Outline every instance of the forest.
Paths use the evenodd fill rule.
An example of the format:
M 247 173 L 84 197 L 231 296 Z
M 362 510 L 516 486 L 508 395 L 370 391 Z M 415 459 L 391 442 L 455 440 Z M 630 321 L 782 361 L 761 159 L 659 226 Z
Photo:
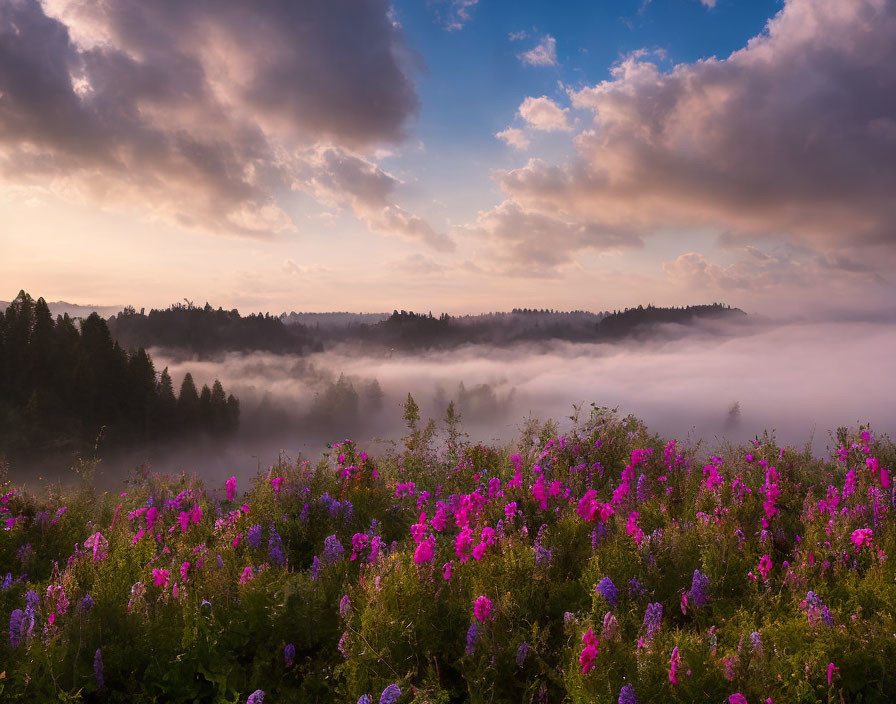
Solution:
M 503 346 L 551 341 L 584 342 L 613 342 L 632 337 L 662 336 L 662 324 L 690 325 L 701 320 L 721 319 L 738 322 L 747 317 L 742 310 L 719 303 L 681 307 L 640 306 L 612 312 L 563 311 L 516 308 L 510 312 L 459 316 L 396 310 L 390 315 L 348 314 L 251 314 L 243 317 L 238 310 L 214 309 L 211 305 L 197 306 L 187 301 L 162 310 L 153 309 L 148 314 L 129 306 L 108 320 L 111 334 L 122 345 L 179 349 L 201 359 L 232 351 L 259 351 L 301 354 L 324 351 L 338 345 L 354 345 L 361 353 L 376 353 L 396 350 L 410 352 L 447 349 L 476 344 Z
M 167 367 L 158 374 L 149 355 L 142 346 L 126 348 L 112 337 L 107 323 L 96 312 L 82 319 L 60 314 L 54 322 L 46 301 L 22 291 L 0 316 L 0 453 L 12 458 L 49 452 L 74 453 L 98 447 L 123 447 L 141 443 L 160 442 L 205 433 L 220 437 L 234 433 L 239 423 L 239 401 L 216 380 L 212 386 L 205 385 L 198 391 L 191 375 L 187 372 L 176 395 Z

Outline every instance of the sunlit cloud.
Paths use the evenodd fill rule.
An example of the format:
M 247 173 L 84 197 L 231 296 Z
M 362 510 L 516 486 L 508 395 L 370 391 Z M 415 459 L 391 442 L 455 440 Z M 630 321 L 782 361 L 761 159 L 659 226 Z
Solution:
M 896 219 L 896 170 L 896 74 L 890 68 L 896 61 L 896 6 L 883 0 L 844 3 L 831 0 L 790 0 L 761 33 L 727 58 L 684 63 L 664 72 L 643 51 L 628 55 L 613 68 L 610 80 L 568 91 L 572 109 L 592 115 L 591 126 L 572 137 L 573 158 L 555 163 L 536 158 L 519 168 L 499 171 L 495 177 L 508 199 L 494 215 L 512 213 L 515 219 L 557 219 L 552 259 L 561 262 L 579 250 L 604 247 L 607 232 L 627 231 L 631 243 L 675 227 L 715 227 L 728 247 L 781 241 L 816 252 L 823 262 L 854 260 L 864 252 L 880 269 L 894 262 L 893 223 Z M 560 126 L 559 107 L 544 111 L 542 126 Z M 740 281 L 738 272 L 709 269 L 720 283 Z M 516 254 L 525 250 L 496 235 L 494 241 Z M 544 252 L 532 249 L 532 263 L 544 262 Z M 683 259 L 677 269 L 696 262 Z
M 300 12 L 286 0 L 250 6 L 229 0 L 180 4 L 66 0 L 18 0 L 0 5 L 0 179 L 7 184 L 51 188 L 56 195 L 113 209 L 128 208 L 151 218 L 216 234 L 267 237 L 296 228 L 280 197 L 295 183 L 327 182 L 330 195 L 340 182 L 317 153 L 338 153 L 345 162 L 366 162 L 384 145 L 401 142 L 418 103 L 402 29 L 390 20 L 388 3 L 379 0 L 355 6 L 351 14 L 324 0 L 303 3 Z M 395 223 L 399 234 L 426 241 L 435 239 L 416 215 L 404 214 L 394 199 L 376 205 L 390 212 L 372 219 L 378 232 Z M 342 175 L 349 191 L 338 198 L 369 203 L 371 185 L 380 175 L 363 172 L 358 181 Z
M 556 41 L 554 37 L 548 34 L 544 36 L 536 46 L 529 50 L 519 55 L 520 60 L 525 64 L 533 66 L 553 66 L 557 64 Z

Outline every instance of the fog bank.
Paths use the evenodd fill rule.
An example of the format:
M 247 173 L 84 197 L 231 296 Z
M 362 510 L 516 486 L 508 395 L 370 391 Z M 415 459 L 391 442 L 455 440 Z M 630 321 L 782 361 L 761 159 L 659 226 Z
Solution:
M 404 435 L 400 405 L 410 392 L 420 406 L 423 417 L 441 418 L 449 401 L 456 400 L 463 417 L 463 428 L 473 441 L 512 441 L 527 416 L 558 419 L 563 429 L 577 404 L 618 407 L 621 414 L 634 413 L 662 436 L 707 441 L 709 448 L 723 438 L 743 442 L 766 430 L 774 430 L 781 444 L 802 446 L 810 442 L 815 453 L 825 453 L 830 429 L 870 421 L 880 433 L 896 427 L 892 359 L 896 358 L 896 330 L 887 322 L 764 323 L 728 330 L 709 325 L 684 338 L 678 333 L 659 341 L 616 344 L 555 343 L 528 347 L 500 348 L 478 346 L 414 355 L 359 356 L 349 347 L 303 357 L 263 353 L 231 354 L 212 361 L 183 360 L 161 349 L 150 350 L 158 370 L 167 366 L 177 385 L 188 370 L 199 385 L 218 379 L 241 400 L 243 421 L 239 436 L 227 447 L 195 447 L 195 452 L 150 458 L 157 469 L 193 472 L 218 480 L 229 472 L 245 477 L 275 461 L 279 453 L 316 459 L 327 443 L 350 437 L 376 452 Z

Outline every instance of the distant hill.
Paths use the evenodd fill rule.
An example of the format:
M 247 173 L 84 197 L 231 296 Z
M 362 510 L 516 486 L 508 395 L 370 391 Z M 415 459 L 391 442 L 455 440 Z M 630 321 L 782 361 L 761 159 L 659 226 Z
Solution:
M 47 303 L 50 313 L 54 317 L 67 315 L 72 318 L 85 318 L 95 312 L 102 318 L 107 318 L 116 314 L 125 307 L 122 305 L 108 306 L 88 305 L 84 305 L 69 303 L 65 301 L 52 301 Z M 6 301 L 0 301 L 0 309 L 4 310 L 10 306 L 12 302 Z
M 392 350 L 415 351 L 452 348 L 473 344 L 504 346 L 551 341 L 579 342 L 611 342 L 629 337 L 644 338 L 689 334 L 688 327 L 702 320 L 742 320 L 747 316 L 742 310 L 719 303 L 672 308 L 649 306 L 596 313 L 582 310 L 524 309 L 475 315 L 455 316 L 397 310 L 390 314 L 336 312 L 329 313 L 251 314 L 243 317 L 238 310 L 213 309 L 208 303 L 201 307 L 189 304 L 173 304 L 166 310 L 136 311 L 130 306 L 108 320 L 111 333 L 123 347 L 161 347 L 181 350 L 200 357 L 207 357 L 230 351 L 261 351 L 298 354 L 320 352 L 341 344 L 356 345 L 362 352 L 379 353 Z

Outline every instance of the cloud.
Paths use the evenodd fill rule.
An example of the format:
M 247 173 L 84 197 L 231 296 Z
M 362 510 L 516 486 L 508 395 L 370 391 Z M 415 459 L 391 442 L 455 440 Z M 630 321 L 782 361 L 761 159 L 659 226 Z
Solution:
M 557 165 L 535 160 L 520 168 L 496 173 L 498 183 L 519 211 L 536 215 L 563 214 L 563 220 L 602 234 L 604 228 L 630 227 L 642 236 L 683 227 L 718 228 L 729 246 L 782 240 L 829 256 L 874 254 L 882 266 L 893 263 L 896 212 L 896 84 L 896 4 L 882 0 L 789 0 L 761 33 L 726 59 L 708 58 L 663 72 L 642 53 L 631 54 L 613 68 L 610 80 L 569 92 L 572 108 L 592 113 L 593 124 L 573 137 L 574 157 Z M 571 252 L 590 245 L 587 237 L 554 238 L 556 245 Z
M 701 4 L 710 9 L 713 9 L 716 5 L 716 1 L 718 0 L 700 0 Z
M 556 103 L 546 96 L 542 96 L 538 98 L 527 97 L 519 107 L 519 115 L 530 125 L 536 129 L 546 131 L 566 131 L 570 129 L 568 125 L 566 116 L 568 109 L 561 109 Z
M 525 64 L 535 66 L 550 66 L 557 65 L 556 42 L 555 38 L 550 35 L 545 35 L 539 43 L 533 48 L 519 55 L 520 60 Z
M 495 134 L 495 136 L 503 141 L 508 145 L 521 150 L 525 150 L 531 143 L 529 138 L 522 129 L 515 128 L 508 128 Z
M 385 263 L 385 267 L 402 274 L 430 277 L 444 274 L 451 266 L 435 261 L 431 258 L 419 253 L 414 253 L 399 259 Z
M 388 235 L 396 235 L 410 241 L 417 241 L 440 251 L 452 251 L 456 244 L 445 234 L 436 232 L 428 222 L 393 203 L 393 191 L 400 182 L 371 161 L 350 153 L 328 147 L 313 152 L 304 157 L 307 168 L 302 176 L 292 183 L 292 187 L 310 194 L 318 201 L 332 207 L 346 206 L 373 231 Z
M 446 30 L 451 31 L 455 31 L 463 28 L 472 19 L 471 14 L 471 10 L 477 5 L 479 0 L 429 0 L 437 5 L 441 5 L 448 4 L 447 11 L 443 14 L 437 11 L 437 16 Z
M 0 180 L 12 184 L 48 187 L 68 198 L 114 207 L 132 208 L 171 223 L 217 233 L 264 236 L 294 227 L 276 197 L 296 182 L 320 181 L 323 189 L 339 186 L 325 162 L 321 172 L 313 156 L 325 151 L 362 158 L 383 145 L 400 142 L 418 103 L 412 80 L 413 62 L 399 26 L 390 19 L 388 1 L 309 0 L 300 4 L 279 0 L 249 5 L 235 0 L 197 0 L 188 4 L 111 0 L 6 0 L 0 8 Z M 362 173 L 360 184 L 341 176 L 353 190 L 349 197 L 363 201 L 392 186 L 382 175 Z
M 867 312 L 880 307 L 878 301 L 890 301 L 896 293 L 896 284 L 874 270 L 873 265 L 846 255 L 824 253 L 800 247 L 782 246 L 768 252 L 749 245 L 736 251 L 736 260 L 726 264 L 714 263 L 698 252 L 688 252 L 662 264 L 662 269 L 671 283 L 692 291 L 720 293 L 727 299 L 749 297 L 754 304 L 760 303 L 770 310 L 781 310 L 817 307 L 822 303 L 830 307 L 842 306 Z M 819 301 L 818 290 L 824 290 L 828 300 Z
M 554 269 L 572 264 L 571 252 L 577 249 L 596 248 L 606 252 L 642 246 L 639 234 L 624 226 L 607 226 L 598 222 L 583 222 L 565 217 L 563 213 L 550 214 L 527 211 L 511 200 L 507 200 L 493 208 L 479 212 L 476 223 L 470 230 L 495 249 L 487 259 L 498 264 L 499 269 L 507 273 L 534 276 L 553 275 Z
M 522 31 L 512 32 L 508 33 L 508 39 L 511 41 L 519 41 L 528 37 L 528 33 L 524 30 L 520 30 Z

